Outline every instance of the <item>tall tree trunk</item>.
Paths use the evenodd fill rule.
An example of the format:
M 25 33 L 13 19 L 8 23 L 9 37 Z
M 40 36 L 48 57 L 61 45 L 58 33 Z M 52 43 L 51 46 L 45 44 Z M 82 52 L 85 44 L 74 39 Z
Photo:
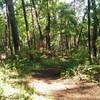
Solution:
M 7 29 L 7 25 L 5 25 L 5 39 L 4 41 L 5 47 L 6 52 L 8 48 L 8 38 Z
M 33 29 L 34 27 L 34 17 L 33 13 L 32 4 L 31 0 L 30 1 L 30 6 L 31 4 L 30 8 L 31 6 L 31 13 L 32 23 Z M 33 32 L 32 36 L 33 34 L 32 39 L 35 39 L 30 41 L 33 41 L 34 49 L 36 49 L 36 40 L 34 32 Z
M 28 46 L 30 49 L 30 40 L 29 31 L 29 27 L 27 17 L 26 13 L 25 4 L 24 0 L 22 0 L 22 5 L 24 17 L 26 28 L 27 36 L 27 40 Z
M 51 47 L 50 38 L 50 14 L 49 5 L 49 1 L 47 0 L 47 24 L 46 28 L 47 32 L 46 30 L 47 34 L 46 35 L 46 41 L 47 47 L 50 51 Z
M 97 25 L 98 27 L 97 23 L 98 23 L 96 9 L 96 4 L 95 0 L 91 0 L 92 4 L 93 12 L 93 35 L 92 40 L 93 54 L 94 60 L 96 60 L 97 52 L 96 42 L 97 36 Z
M 11 0 L 5 0 L 6 2 L 6 4 L 8 8 L 9 15 L 9 19 L 11 26 L 12 35 L 14 46 L 14 50 L 16 54 L 19 50 L 19 37 L 17 25 L 15 16 L 14 12 L 13 1 Z
M 40 41 L 43 42 L 43 37 L 40 24 L 39 21 L 38 15 L 36 7 L 34 0 L 31 0 L 34 8 L 36 19 L 39 31 L 40 37 Z
M 9 44 L 8 42 L 10 50 L 10 54 L 13 55 L 13 50 L 11 37 L 11 26 L 9 17 L 7 5 L 6 6 L 6 10 L 7 22 L 7 30 L 8 36 L 8 40 Z
M 66 50 L 69 50 L 69 44 L 68 46 L 69 42 L 68 44 L 69 40 L 68 42 L 68 37 L 65 33 L 65 42 Z
M 90 32 L 91 32 L 90 29 L 91 31 L 90 27 L 91 23 L 90 12 L 90 0 L 88 0 L 88 44 L 89 52 L 88 50 L 89 54 L 89 60 L 91 64 L 91 41 Z

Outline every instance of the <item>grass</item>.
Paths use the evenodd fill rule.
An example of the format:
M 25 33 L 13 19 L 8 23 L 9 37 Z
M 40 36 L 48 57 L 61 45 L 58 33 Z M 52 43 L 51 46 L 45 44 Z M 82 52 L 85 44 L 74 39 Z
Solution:
M 10 64 L 7 64 L 7 62 L 3 64 L 0 64 L 0 100 L 20 100 L 18 99 L 23 100 L 32 100 L 32 96 L 33 96 L 35 90 L 33 89 L 35 88 L 30 88 L 27 84 L 26 79 L 25 81 L 25 77 L 22 78 L 18 72 L 18 71 L 15 67 L 11 68 Z

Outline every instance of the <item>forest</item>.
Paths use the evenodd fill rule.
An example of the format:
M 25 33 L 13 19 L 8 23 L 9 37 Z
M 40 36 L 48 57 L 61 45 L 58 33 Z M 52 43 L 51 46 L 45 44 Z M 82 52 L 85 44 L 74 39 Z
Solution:
M 0 100 L 100 100 L 100 0 L 0 0 Z

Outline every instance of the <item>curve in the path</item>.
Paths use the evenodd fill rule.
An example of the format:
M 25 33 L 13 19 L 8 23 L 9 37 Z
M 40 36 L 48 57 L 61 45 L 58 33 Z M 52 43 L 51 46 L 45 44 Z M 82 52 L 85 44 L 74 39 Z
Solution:
M 95 83 L 93 83 L 85 81 L 78 81 L 74 79 L 63 79 L 59 77 L 58 69 L 54 68 L 55 69 L 51 68 L 48 68 L 50 69 L 41 70 L 34 73 L 36 74 L 32 74 L 32 77 L 30 83 L 29 81 L 29 86 L 34 87 L 36 89 L 37 93 L 35 95 L 35 100 L 100 100 L 100 87 Z

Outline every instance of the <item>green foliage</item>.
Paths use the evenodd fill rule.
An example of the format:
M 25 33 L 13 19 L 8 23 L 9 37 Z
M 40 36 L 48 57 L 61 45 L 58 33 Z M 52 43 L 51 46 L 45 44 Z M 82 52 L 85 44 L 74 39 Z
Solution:
M 97 39 L 96 44 L 99 49 L 100 47 L 100 35 Z
M 76 48 L 71 50 L 72 58 L 78 60 L 76 61 L 80 64 L 84 64 L 87 60 L 88 56 L 88 52 L 82 47 L 83 48 L 77 49 Z
M 71 58 L 66 62 L 61 64 L 64 68 L 64 69 L 62 73 L 62 75 L 65 75 L 66 77 L 75 76 L 77 72 L 77 70 L 80 64 L 81 65 L 83 66 L 86 62 L 87 60 L 88 62 L 87 57 L 88 55 L 86 51 L 82 48 L 78 49 L 73 49 L 71 50 L 71 54 L 72 58 Z
M 35 91 L 35 89 L 34 88 L 30 88 L 26 83 L 27 83 L 26 80 L 26 79 L 24 76 L 22 79 L 22 75 L 23 73 L 25 76 L 25 72 L 27 75 L 28 71 L 30 72 L 32 71 L 28 70 L 29 68 L 29 66 L 25 67 L 25 70 L 24 68 L 23 70 L 24 66 L 24 64 L 22 69 L 22 67 L 21 63 L 23 62 L 18 59 L 17 60 L 13 59 L 13 60 L 10 59 L 5 62 L 7 63 L 3 63 L 1 64 L 0 62 L 0 99 L 3 100 L 7 100 L 5 99 L 12 100 L 19 100 L 17 99 L 28 100 L 26 99 L 31 100 L 33 99 L 33 95 Z M 4 94 L 7 93 L 12 93 L 8 95 L 9 94 Z M 20 61 L 18 64 L 17 61 Z M 21 75 L 20 72 L 22 73 Z M 20 66 L 21 68 L 19 68 Z M 25 62 L 24 63 L 26 64 Z M 27 64 L 28 65 L 30 64 Z
M 79 64 L 79 62 L 78 61 L 74 59 L 70 59 L 70 60 L 61 64 L 62 68 L 63 66 L 63 70 L 61 74 L 62 75 L 63 75 L 67 77 L 74 76 L 76 74 L 74 72 L 77 68 Z
M 47 67 L 59 67 L 61 62 L 59 59 L 47 59 L 45 58 L 41 60 L 41 65 Z
M 90 80 L 99 81 L 100 83 L 100 65 L 92 65 L 84 64 L 86 65 L 81 65 L 80 69 L 80 73 L 83 74 L 87 75 L 88 79 Z

